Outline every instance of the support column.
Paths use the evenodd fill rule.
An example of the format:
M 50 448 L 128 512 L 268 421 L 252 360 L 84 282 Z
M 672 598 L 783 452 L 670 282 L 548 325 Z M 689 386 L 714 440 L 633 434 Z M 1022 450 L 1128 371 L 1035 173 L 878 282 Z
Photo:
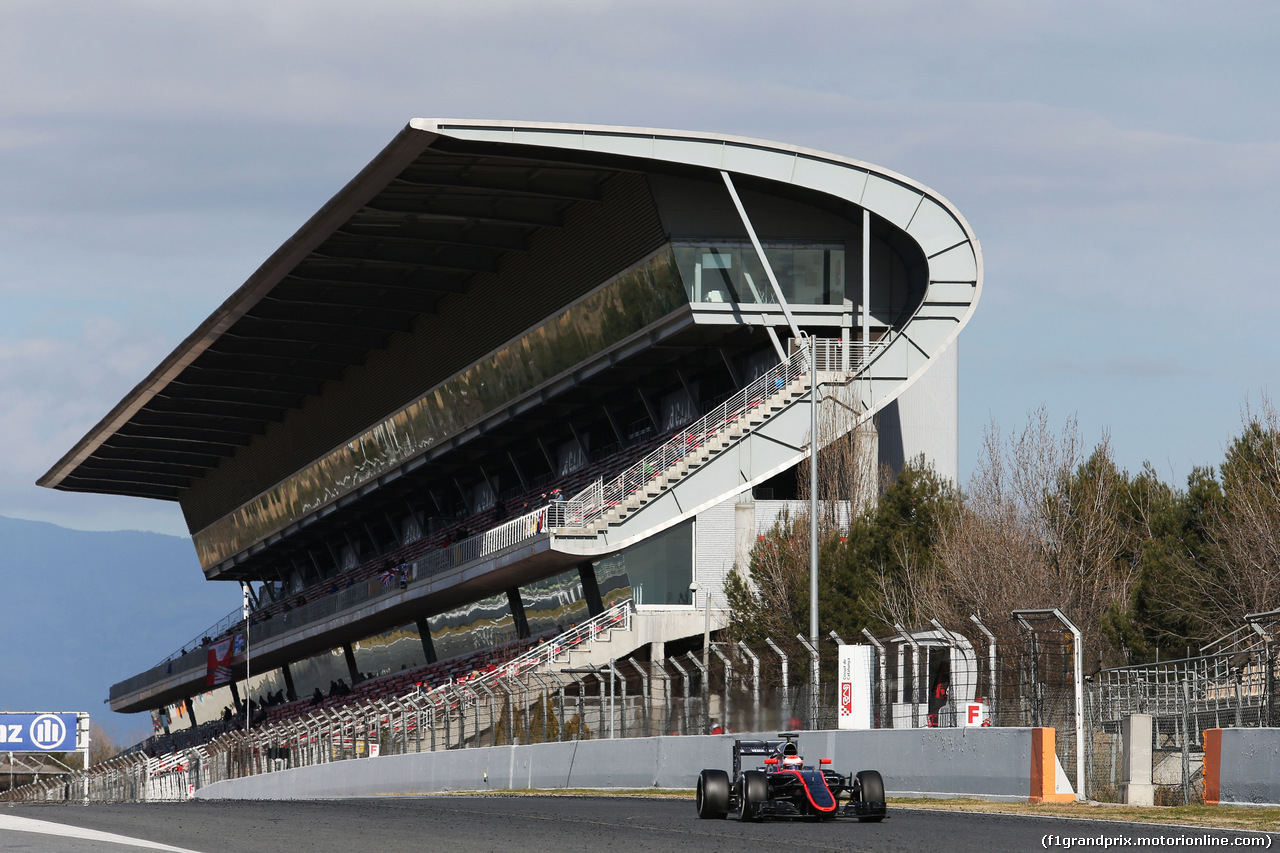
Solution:
M 655 677 L 650 679 L 650 701 L 655 705 L 668 702 L 672 698 L 666 695 L 666 680 Z M 665 641 L 653 641 L 649 643 L 651 667 L 662 667 L 665 662 Z
M 1152 716 L 1143 714 L 1134 714 L 1123 718 L 1121 731 L 1123 752 L 1122 779 L 1119 793 L 1121 803 L 1152 806 L 1154 799 L 1152 748 Z
M 531 635 L 519 587 L 508 588 L 506 592 L 517 635 L 520 639 L 528 639 Z
M 870 248 L 871 226 L 870 211 L 864 208 L 862 222 L 862 251 L 861 266 L 862 288 L 862 314 L 861 319 L 864 360 L 869 351 L 870 337 L 870 300 L 871 296 L 870 271 Z
M 236 681 L 232 680 L 229 683 L 233 701 L 233 706 L 237 707 L 240 705 L 241 701 Z
M 196 727 L 198 724 L 195 714 L 191 698 L 189 697 L 183 700 L 185 709 L 192 727 Z
M 353 650 L 350 643 L 345 643 L 343 646 L 344 655 L 351 681 L 348 683 L 353 687 L 360 681 L 360 674 L 356 664 Z
M 594 617 L 602 613 L 604 608 L 594 567 L 590 561 L 585 561 L 577 566 L 583 589 L 583 593 L 590 615 Z
M 289 665 L 285 664 L 281 668 L 282 673 L 286 688 L 286 699 L 289 701 L 294 701 L 298 698 L 296 692 L 293 679 Z
M 438 661 L 427 619 L 419 616 L 415 621 L 419 634 L 425 658 L 425 663 L 432 664 Z

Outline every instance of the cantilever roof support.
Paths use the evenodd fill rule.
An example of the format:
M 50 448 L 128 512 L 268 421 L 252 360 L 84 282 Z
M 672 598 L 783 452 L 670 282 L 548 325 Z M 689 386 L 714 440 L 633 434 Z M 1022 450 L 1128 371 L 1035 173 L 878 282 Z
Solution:
M 764 270 L 793 336 L 799 345 L 801 341 L 800 332 L 786 300 L 753 226 L 746 212 L 729 173 L 722 170 L 720 173 Z M 780 359 L 785 362 L 787 358 L 775 336 L 774 343 L 779 350 Z

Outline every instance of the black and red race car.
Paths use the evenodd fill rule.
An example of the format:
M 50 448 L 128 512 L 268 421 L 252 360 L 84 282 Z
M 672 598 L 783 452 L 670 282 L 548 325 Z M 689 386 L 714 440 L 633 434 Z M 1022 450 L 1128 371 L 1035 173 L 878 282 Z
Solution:
M 704 819 L 723 819 L 732 811 L 743 821 L 755 821 L 773 817 L 830 819 L 842 816 L 854 817 L 863 822 L 879 822 L 887 816 L 882 778 L 876 770 L 864 770 L 847 776 L 830 769 L 831 759 L 823 758 L 817 765 L 805 764 L 797 749 L 798 732 L 779 733 L 779 741 L 735 740 L 732 753 L 733 775 L 719 769 L 704 769 L 698 777 L 696 799 L 698 817 Z

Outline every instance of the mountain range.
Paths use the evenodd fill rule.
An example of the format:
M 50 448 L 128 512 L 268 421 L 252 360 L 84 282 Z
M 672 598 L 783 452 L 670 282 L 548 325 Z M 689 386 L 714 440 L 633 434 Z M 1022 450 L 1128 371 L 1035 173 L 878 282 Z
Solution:
M 140 531 L 93 532 L 69 529 L 48 523 L 0 517 L 0 603 L 0 711 L 86 711 L 120 746 L 128 745 L 151 733 L 151 720 L 146 714 L 115 714 L 104 704 L 112 684 L 154 666 L 239 605 L 241 592 L 236 584 L 205 582 L 190 539 Z

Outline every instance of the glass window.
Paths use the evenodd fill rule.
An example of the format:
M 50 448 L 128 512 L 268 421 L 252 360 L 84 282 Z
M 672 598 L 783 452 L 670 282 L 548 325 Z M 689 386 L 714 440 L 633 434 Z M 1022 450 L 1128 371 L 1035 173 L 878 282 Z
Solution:
M 769 304 L 777 301 L 758 256 L 751 245 L 678 245 L 674 247 L 677 264 L 691 303 Z M 790 304 L 841 304 L 844 296 L 845 260 L 843 247 L 789 243 L 771 243 L 763 247 L 784 296 Z
M 671 528 L 625 550 L 620 554 L 601 561 L 597 566 L 597 578 L 625 572 L 636 605 L 691 605 L 689 586 L 693 577 L 693 522 L 689 521 Z

